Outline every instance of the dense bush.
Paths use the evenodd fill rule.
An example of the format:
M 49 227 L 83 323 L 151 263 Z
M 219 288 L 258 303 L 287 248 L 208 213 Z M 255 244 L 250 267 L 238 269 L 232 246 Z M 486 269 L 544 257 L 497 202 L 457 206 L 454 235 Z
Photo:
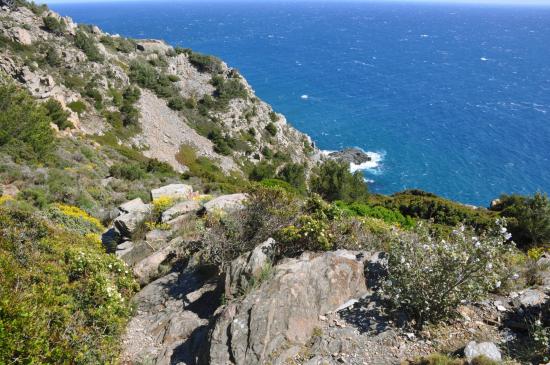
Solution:
M 121 37 L 101 36 L 100 42 L 106 46 L 107 46 L 114 50 L 125 53 L 130 53 L 136 50 L 136 42 L 131 39 Z
M 266 125 L 265 130 L 272 136 L 276 136 L 277 132 L 277 128 L 274 123 L 271 122 Z
M 179 96 L 179 93 L 168 76 L 165 74 L 160 72 L 152 65 L 142 60 L 133 60 L 130 64 L 130 79 L 142 87 L 152 90 L 158 97 L 169 99 L 173 97 Z
M 550 201 L 547 195 L 537 192 L 534 196 L 504 195 L 500 197 L 500 203 L 494 209 L 500 212 L 501 215 L 508 218 L 509 224 L 509 228 L 513 236 L 515 242 L 522 246 L 550 244 Z
M 388 277 L 383 289 L 390 298 L 394 307 L 405 312 L 416 325 L 420 327 L 427 322 L 433 323 L 450 317 L 462 300 L 478 300 L 490 291 L 500 286 L 505 270 L 504 254 L 514 248 L 513 244 L 507 241 L 512 237 L 499 222 L 482 236 L 477 236 L 474 231 L 461 226 L 453 231 L 448 237 L 442 238 L 432 234 L 424 224 L 420 224 L 414 233 L 397 235 L 389 250 Z
M 276 170 L 275 166 L 271 163 L 266 161 L 261 161 L 261 162 L 253 166 L 249 174 L 249 179 L 256 181 L 260 181 L 273 178 L 275 176 Z
M 64 33 L 66 29 L 66 25 L 62 19 L 57 19 L 56 17 L 52 16 L 47 16 L 41 19 L 43 19 L 44 26 L 46 30 L 55 34 L 59 35 Z
M 80 100 L 79 100 L 71 102 L 67 105 L 72 111 L 80 115 L 86 111 L 86 104 Z
M 113 256 L 105 254 L 97 238 L 81 235 L 65 230 L 62 226 L 49 223 L 38 215 L 15 207 L 2 206 L 0 210 L 0 297 L 0 363 L 51 363 L 60 364 L 65 363 L 80 364 L 115 363 L 120 346 L 120 338 L 131 310 L 129 300 L 137 287 L 125 265 Z
M 385 222 L 391 224 L 396 224 L 406 228 L 412 228 L 415 224 L 414 220 L 409 216 L 405 217 L 399 211 L 393 210 L 380 206 L 372 206 L 356 202 L 352 203 L 346 203 L 342 201 L 337 201 L 336 205 L 343 210 L 351 215 L 363 217 L 371 217 L 383 220 Z
M 278 179 L 285 181 L 288 183 L 298 191 L 305 193 L 307 189 L 306 182 L 306 168 L 303 164 L 295 163 L 288 163 L 281 169 L 277 175 Z
M 368 195 L 368 187 L 364 180 L 363 175 L 359 172 L 351 173 L 347 164 L 338 162 L 333 160 L 328 160 L 315 169 L 310 184 L 310 189 L 314 192 L 320 195 L 325 199 L 329 201 L 341 200 L 346 202 L 361 201 L 366 199 Z
M 58 52 L 54 47 L 50 47 L 46 52 L 44 60 L 48 65 L 52 67 L 56 67 L 60 66 L 61 62 L 61 58 Z
M 12 85 L 0 85 L 0 150 L 3 150 L 17 159 L 21 159 L 25 161 L 43 161 L 49 156 L 55 145 L 55 139 L 50 124 L 52 121 L 48 115 L 46 109 L 42 106 L 38 105 L 32 97 L 26 92 L 18 89 Z
M 436 223 L 448 226 L 455 226 L 461 223 L 468 225 L 481 230 L 491 226 L 496 218 L 497 215 L 483 209 L 477 209 L 439 197 L 433 194 L 415 190 L 395 194 L 391 197 L 373 197 L 374 205 L 380 205 L 393 210 L 398 210 L 404 215 L 427 220 L 431 220 Z
M 75 35 L 74 41 L 76 46 L 82 50 L 86 55 L 90 61 L 95 62 L 103 62 L 104 57 L 99 50 L 94 39 L 86 34 L 87 33 L 81 30 L 78 30 Z
M 213 106 L 219 109 L 225 109 L 229 103 L 230 100 L 239 98 L 241 99 L 245 99 L 248 97 L 248 93 L 245 87 L 242 83 L 238 78 L 230 78 L 226 79 L 220 75 L 213 76 L 211 81 L 212 85 L 216 87 L 216 90 L 214 94 L 216 98 L 216 100 Z
M 218 58 L 208 55 L 201 54 L 188 49 L 176 48 L 176 53 L 187 53 L 189 61 L 199 72 L 206 72 L 214 74 L 220 73 L 222 70 L 222 66 L 221 62 Z
M 119 164 L 112 165 L 109 171 L 111 176 L 132 181 L 142 179 L 145 177 L 146 172 L 139 163 L 123 163 Z
M 57 125 L 60 130 L 64 130 L 68 128 L 72 128 L 73 127 L 72 123 L 68 119 L 70 113 L 64 110 L 61 104 L 57 100 L 53 99 L 49 99 L 43 104 L 47 111 L 47 114 L 55 125 Z

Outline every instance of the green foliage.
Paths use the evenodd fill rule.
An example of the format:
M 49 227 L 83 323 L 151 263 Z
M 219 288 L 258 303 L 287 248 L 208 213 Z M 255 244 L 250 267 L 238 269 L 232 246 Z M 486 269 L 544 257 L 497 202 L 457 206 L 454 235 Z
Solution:
M 47 111 L 47 114 L 55 125 L 57 125 L 60 130 L 65 130 L 65 129 L 73 127 L 72 123 L 68 119 L 70 113 L 64 110 L 61 104 L 57 100 L 53 99 L 49 99 L 43 104 Z
M 279 119 L 278 114 L 273 111 L 272 110 L 269 114 L 270 119 L 272 123 L 276 123 Z
M 515 242 L 517 242 L 520 246 L 539 245 L 550 243 L 550 201 L 547 195 L 539 192 L 532 197 L 516 195 L 504 195 L 500 197 L 500 202 L 495 209 L 503 216 L 509 218 L 509 227 Z
M 249 174 L 249 179 L 256 181 L 261 181 L 267 179 L 272 179 L 275 175 L 276 169 L 274 165 L 266 161 L 262 161 L 255 165 L 252 169 Z
M 60 66 L 61 62 L 61 58 L 58 52 L 54 47 L 50 47 L 46 52 L 45 59 L 44 59 L 47 64 L 52 67 L 56 67 Z
M 75 364 L 112 363 L 117 360 L 121 335 L 131 311 L 129 299 L 138 288 L 124 264 L 113 256 L 105 254 L 98 239 L 73 233 L 46 221 L 37 214 L 17 208 L 0 207 L 0 297 L 0 363 L 10 363 L 17 358 L 23 363 L 70 363 Z
M 52 33 L 59 35 L 63 34 L 65 32 L 66 28 L 64 21 L 53 16 L 47 16 L 42 18 L 44 25 L 45 29 Z
M 130 53 L 136 50 L 136 42 L 131 39 L 120 37 L 105 36 L 101 36 L 100 42 L 106 46 L 110 48 L 119 52 L 126 53 Z
M 48 158 L 55 145 L 55 138 L 50 127 L 51 120 L 47 113 L 45 108 L 37 104 L 35 100 L 26 92 L 18 89 L 12 85 L 0 85 L 0 149 L 6 152 L 16 159 L 21 159 L 25 161 L 43 161 Z
M 341 200 L 346 202 L 361 201 L 365 200 L 368 195 L 368 188 L 361 173 L 359 172 L 351 173 L 347 164 L 338 162 L 333 160 L 328 160 L 316 168 L 310 183 L 310 189 L 314 192 L 320 195 L 325 199 L 329 201 Z
M 375 197 L 374 205 L 381 205 L 389 209 L 398 210 L 404 215 L 427 220 L 431 220 L 435 223 L 452 227 L 462 223 L 476 228 L 481 230 L 491 226 L 496 218 L 496 214 L 492 214 L 484 209 L 476 209 L 448 200 L 439 197 L 433 194 L 424 192 L 417 190 L 410 190 L 395 194 L 391 197 Z
M 389 296 L 394 307 L 407 313 L 410 318 L 419 328 L 427 322 L 433 323 L 449 318 L 462 300 L 479 300 L 490 291 L 498 287 L 507 269 L 504 260 L 504 254 L 511 251 L 514 245 L 508 241 L 508 236 L 500 221 L 488 231 L 478 237 L 474 231 L 460 226 L 445 238 L 432 234 L 425 225 L 419 224 L 415 232 L 396 236 L 390 247 L 388 263 L 388 277 L 383 290 Z
M 190 169 L 188 175 L 200 178 L 205 185 L 204 187 L 206 191 L 220 190 L 229 193 L 241 192 L 248 187 L 248 182 L 244 180 L 239 176 L 231 174 L 228 174 L 221 170 L 219 166 L 207 158 L 197 156 L 194 147 L 187 145 L 182 145 L 176 157 L 177 161 Z
M 75 45 L 83 51 L 91 62 L 104 62 L 104 56 L 100 53 L 99 49 L 96 44 L 95 40 L 83 31 L 79 29 L 76 33 L 74 39 Z
M 122 96 L 122 104 L 120 108 L 120 112 L 122 117 L 123 125 L 127 127 L 130 126 L 137 126 L 139 123 L 139 110 L 134 106 L 140 98 L 141 94 L 139 88 L 133 86 L 129 86 L 124 89 Z
M 242 83 L 239 78 L 230 78 L 226 79 L 220 75 L 214 75 L 211 82 L 216 88 L 214 95 L 216 97 L 216 101 L 213 106 L 218 109 L 225 109 L 228 105 L 230 100 L 238 98 L 242 99 L 246 99 L 248 97 L 248 93 L 245 87 Z
M 265 130 L 272 136 L 276 136 L 278 131 L 276 125 L 272 122 L 271 122 L 266 125 Z
M 84 90 L 84 96 L 91 98 L 94 102 L 94 106 L 96 110 L 101 110 L 103 107 L 103 97 L 99 90 L 96 87 L 94 82 L 89 82 L 86 86 Z
M 184 53 L 188 55 L 189 62 L 200 72 L 205 72 L 215 74 L 222 72 L 222 65 L 220 60 L 214 56 L 206 55 L 200 53 L 194 52 L 188 49 L 176 48 L 176 53 Z
M 146 172 L 139 163 L 123 163 L 121 164 L 112 165 L 109 171 L 111 175 L 116 178 L 120 178 L 133 181 L 134 180 L 144 179 Z
M 285 181 L 288 183 L 298 191 L 305 194 L 307 188 L 306 183 L 306 168 L 303 164 L 295 163 L 288 163 L 283 167 L 277 175 L 278 179 Z
M 372 206 L 356 202 L 350 203 L 346 203 L 342 201 L 335 201 L 337 206 L 344 211 L 354 216 L 376 218 L 390 224 L 397 224 L 402 227 L 407 228 L 413 228 L 416 222 L 409 216 L 405 217 L 399 211 L 391 210 L 381 206 Z
M 168 102 L 168 105 L 171 109 L 179 111 L 179 110 L 183 110 L 186 106 L 186 101 L 180 96 L 176 96 L 171 98 L 170 98 Z
M 260 181 L 261 185 L 267 188 L 279 188 L 293 194 L 299 194 L 299 192 L 292 186 L 287 182 L 282 180 L 276 179 L 264 179 Z
M 179 96 L 179 93 L 168 76 L 165 74 L 160 72 L 152 65 L 142 60 L 133 60 L 130 64 L 130 74 L 129 74 L 131 81 L 136 83 L 140 86 L 154 91 L 156 95 L 162 98 L 167 98 L 169 99 L 173 97 Z
M 72 111 L 80 115 L 86 111 L 86 107 L 85 103 L 80 100 L 79 100 L 71 102 L 67 105 Z

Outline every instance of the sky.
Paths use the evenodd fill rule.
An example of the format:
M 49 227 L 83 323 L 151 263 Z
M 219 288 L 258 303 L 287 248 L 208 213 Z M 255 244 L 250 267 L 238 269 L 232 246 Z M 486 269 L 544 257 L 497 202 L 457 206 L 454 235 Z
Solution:
M 550 0 L 350 0 L 353 1 L 377 1 L 382 2 L 395 1 L 407 3 L 421 2 L 442 3 L 457 3 L 480 4 L 510 5 L 539 5 L 550 6 Z M 87 3 L 108 2 L 137 1 L 135 0 L 38 0 L 39 3 L 57 4 L 70 3 Z M 202 1 L 200 0 L 173 0 L 182 2 L 189 1 Z M 328 1 L 326 0 L 304 0 L 307 1 Z M 218 1 L 237 1 L 235 0 L 215 0 Z M 267 1 L 265 0 L 247 0 L 250 1 Z M 329 1 L 338 2 L 338 0 L 327 0 Z M 266 0 L 270 2 L 274 0 Z M 289 2 L 293 0 L 285 0 Z M 146 0 L 139 0 L 142 1 L 148 1 Z M 156 1 L 154 0 L 147 0 L 150 1 Z

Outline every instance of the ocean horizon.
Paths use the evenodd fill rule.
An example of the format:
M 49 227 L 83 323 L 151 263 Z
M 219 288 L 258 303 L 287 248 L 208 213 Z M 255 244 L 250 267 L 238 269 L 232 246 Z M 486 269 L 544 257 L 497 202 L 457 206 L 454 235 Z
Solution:
M 53 4 L 52 8 L 78 22 L 96 24 L 109 33 L 132 37 L 162 39 L 175 46 L 189 47 L 197 51 L 215 55 L 240 71 L 260 97 L 286 116 L 292 125 L 311 136 L 320 149 L 329 150 L 357 147 L 369 152 L 374 159 L 365 165 L 352 167 L 363 172 L 372 192 L 389 194 L 406 189 L 418 188 L 465 203 L 485 206 L 502 193 L 530 194 L 538 190 L 550 191 L 550 55 L 550 8 L 480 6 L 420 3 L 412 4 L 387 3 L 277 2 L 142 2 Z

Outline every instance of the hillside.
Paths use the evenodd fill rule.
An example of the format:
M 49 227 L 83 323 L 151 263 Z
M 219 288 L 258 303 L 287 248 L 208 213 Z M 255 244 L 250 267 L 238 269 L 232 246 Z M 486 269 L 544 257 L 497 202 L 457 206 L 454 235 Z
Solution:
M 365 156 L 353 148 L 323 158 L 309 137 L 294 129 L 285 118 L 256 97 L 244 77 L 217 58 L 168 45 L 158 40 L 135 40 L 107 34 L 93 25 L 79 25 L 43 7 L 19 0 L 11 4 L 0 0 L 0 337 L 0 363 L 13 364 L 372 364 L 538 364 L 550 361 L 550 202 L 546 194 L 501 196 L 487 208 L 466 206 L 417 189 L 386 196 L 370 194 L 361 172 L 350 173 L 349 159 L 361 159 Z

